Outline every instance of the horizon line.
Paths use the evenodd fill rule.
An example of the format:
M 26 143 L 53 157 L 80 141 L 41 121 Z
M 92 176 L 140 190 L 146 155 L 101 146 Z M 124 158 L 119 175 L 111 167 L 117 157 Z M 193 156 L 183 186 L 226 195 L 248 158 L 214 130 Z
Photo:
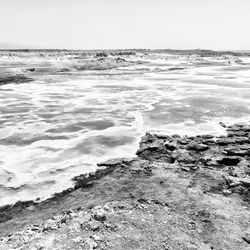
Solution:
M 209 51 L 228 52 L 240 52 L 238 51 L 245 52 L 250 52 L 250 48 L 249 50 L 245 49 L 221 49 L 204 49 L 200 48 L 184 49 L 164 48 L 129 48 L 103 49 L 76 49 L 56 48 L 0 48 L 0 51 L 36 51 L 40 50 L 47 51 L 51 51 L 55 50 L 60 51 L 100 51 L 125 50 L 139 50 L 156 51 L 156 50 L 160 51 L 164 50 L 175 51 Z

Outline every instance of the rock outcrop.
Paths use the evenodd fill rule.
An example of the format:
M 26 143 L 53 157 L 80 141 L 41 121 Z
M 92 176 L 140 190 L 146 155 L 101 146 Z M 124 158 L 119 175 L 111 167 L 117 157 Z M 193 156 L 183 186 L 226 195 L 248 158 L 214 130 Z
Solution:
M 236 124 L 226 128 L 229 135 L 217 137 L 206 135 L 191 137 L 175 135 L 171 136 L 158 133 L 148 133 L 142 138 L 136 159 L 115 159 L 99 164 L 99 169 L 94 173 L 79 176 L 74 178 L 75 186 L 42 203 L 27 202 L 1 208 L 1 219 L 0 228 L 2 236 L 0 243 L 0 249 L 191 249 L 249 249 L 250 219 L 250 124 Z

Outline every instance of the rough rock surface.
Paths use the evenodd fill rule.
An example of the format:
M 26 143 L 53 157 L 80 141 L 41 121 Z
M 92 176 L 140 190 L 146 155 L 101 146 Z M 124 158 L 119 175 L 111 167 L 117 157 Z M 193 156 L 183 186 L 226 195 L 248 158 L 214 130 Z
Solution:
M 177 135 L 152 134 L 148 133 L 142 138 L 136 159 L 115 159 L 100 164 L 97 173 L 75 177 L 76 187 L 67 190 L 42 203 L 28 202 L 20 202 L 12 206 L 6 206 L 0 209 L 0 230 L 2 237 L 0 241 L 0 249 L 182 249 L 243 249 L 250 249 L 250 131 L 250 124 L 236 124 L 227 128 L 228 135 L 219 137 L 204 135 L 193 137 L 181 137 Z

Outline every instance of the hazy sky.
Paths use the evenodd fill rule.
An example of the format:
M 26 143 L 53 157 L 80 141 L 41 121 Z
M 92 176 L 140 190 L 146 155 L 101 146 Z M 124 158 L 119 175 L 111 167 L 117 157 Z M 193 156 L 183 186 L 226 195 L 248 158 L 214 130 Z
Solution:
M 194 48 L 217 49 L 250 49 L 250 0 L 0 0 L 0 48 L 53 48 L 86 49 L 133 48 L 166 48 L 183 49 Z

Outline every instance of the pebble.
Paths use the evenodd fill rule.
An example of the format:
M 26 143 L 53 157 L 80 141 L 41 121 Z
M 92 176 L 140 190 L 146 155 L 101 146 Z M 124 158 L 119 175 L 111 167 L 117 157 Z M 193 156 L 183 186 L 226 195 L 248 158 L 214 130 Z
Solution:
M 52 230 L 56 230 L 58 227 L 59 226 L 55 223 L 57 222 L 51 219 L 48 220 L 44 223 L 43 230 L 47 230 L 51 229 Z
M 93 240 L 97 241 L 101 241 L 101 237 L 100 237 L 97 235 L 92 235 L 90 236 Z
M 100 223 L 96 222 L 98 221 L 93 221 L 93 220 L 88 223 L 88 228 L 94 231 L 98 230 L 100 227 Z
M 227 196 L 233 193 L 232 192 L 231 190 L 226 190 L 226 189 L 222 191 L 223 195 Z
M 79 236 L 80 237 L 77 237 L 71 240 L 74 241 L 76 243 L 80 243 L 82 240 L 83 239 Z
M 95 249 L 99 246 L 98 245 L 93 239 L 89 238 L 84 242 L 90 247 L 88 249 L 90 250 Z
M 105 213 L 104 209 L 99 209 L 95 211 L 94 212 L 94 219 L 98 221 L 101 221 L 102 222 L 106 220 L 106 211 Z

